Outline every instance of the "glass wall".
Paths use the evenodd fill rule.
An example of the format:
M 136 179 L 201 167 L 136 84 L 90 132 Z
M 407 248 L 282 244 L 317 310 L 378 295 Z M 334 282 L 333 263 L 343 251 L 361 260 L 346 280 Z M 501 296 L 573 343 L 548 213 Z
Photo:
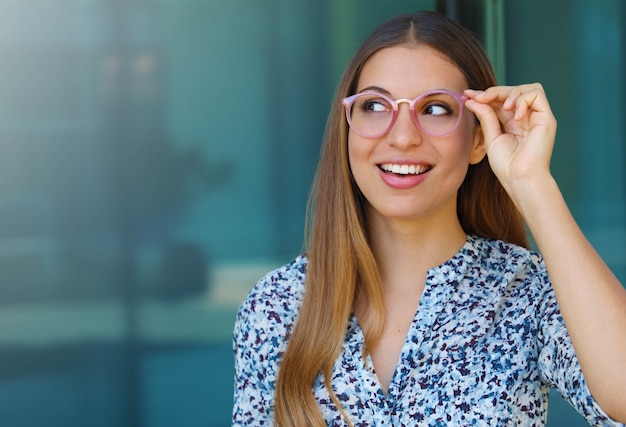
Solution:
M 445 8 L 484 36 L 501 74 L 508 82 L 540 80 L 545 83 L 559 119 L 559 141 L 553 167 L 583 228 L 624 281 L 626 256 L 624 153 L 624 72 L 624 6 L 617 0 L 604 2 L 400 1 L 356 0 L 301 2 L 282 0 L 3 0 L 0 4 L 0 320 L 0 426 L 119 427 L 230 426 L 233 368 L 231 334 L 236 309 L 256 279 L 301 252 L 306 200 L 333 91 L 346 61 L 365 35 L 386 17 L 413 10 Z M 573 425 L 567 408 L 555 402 L 551 425 Z M 506 41 L 506 62 L 499 57 Z
M 544 1 L 506 2 L 506 68 L 507 84 L 541 81 L 551 101 L 551 105 L 558 122 L 557 142 L 552 163 L 554 172 L 574 215 L 585 233 L 623 283 L 626 279 L 626 126 L 625 82 L 623 77 L 626 73 L 626 5 L 620 0 L 597 2 L 586 0 L 566 1 Z

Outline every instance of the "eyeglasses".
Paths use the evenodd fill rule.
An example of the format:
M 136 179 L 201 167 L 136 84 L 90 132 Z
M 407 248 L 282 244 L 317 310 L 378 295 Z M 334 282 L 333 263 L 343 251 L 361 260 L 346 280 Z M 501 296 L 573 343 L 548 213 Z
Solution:
M 422 94 L 413 100 L 407 99 L 399 99 L 395 101 L 384 95 L 376 92 L 367 92 L 359 93 L 343 99 L 342 103 L 345 107 L 347 120 L 353 131 L 364 138 L 378 138 L 389 132 L 397 119 L 399 112 L 399 103 L 409 103 L 410 115 L 415 126 L 423 132 L 432 136 L 444 136 L 455 130 L 460 122 L 464 108 L 464 102 L 469 98 L 465 95 L 446 90 L 434 90 Z

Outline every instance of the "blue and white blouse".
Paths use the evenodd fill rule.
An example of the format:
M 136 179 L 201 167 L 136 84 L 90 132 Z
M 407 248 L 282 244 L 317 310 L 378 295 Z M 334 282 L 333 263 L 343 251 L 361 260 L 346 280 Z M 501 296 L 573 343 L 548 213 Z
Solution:
M 331 385 L 354 426 L 542 426 L 546 423 L 548 388 L 553 386 L 593 425 L 623 425 L 611 421 L 593 399 L 587 387 L 557 304 L 542 258 L 538 254 L 507 243 L 469 236 L 465 244 L 453 258 L 428 272 L 426 284 L 387 393 L 380 387 L 370 358 L 363 359 L 364 335 L 355 317 L 350 319 L 342 352 L 334 365 Z M 287 345 L 286 337 L 293 328 L 304 295 L 307 259 L 302 256 L 268 274 L 257 283 L 239 309 L 234 334 L 236 370 L 233 426 L 273 426 L 274 386 L 282 355 Z M 348 426 L 331 400 L 320 375 L 314 387 L 314 394 L 328 426 Z

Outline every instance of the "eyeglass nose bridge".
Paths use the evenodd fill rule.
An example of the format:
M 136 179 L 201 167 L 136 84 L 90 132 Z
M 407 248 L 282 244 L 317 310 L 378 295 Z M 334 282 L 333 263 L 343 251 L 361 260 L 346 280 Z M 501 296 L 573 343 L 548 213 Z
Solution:
M 412 112 L 413 108 L 414 102 L 416 100 L 404 98 L 400 98 L 392 102 L 395 107 L 395 111 L 399 111 L 399 108 L 400 104 L 404 103 L 408 104 L 409 107 Z
M 394 101 L 394 103 L 398 106 L 402 103 L 406 103 L 410 105 L 412 104 L 414 100 L 405 98 L 401 98 Z
M 419 98 L 415 99 L 401 98 L 391 102 L 393 103 L 394 109 L 394 113 L 391 122 L 388 127 L 387 132 L 389 132 L 395 124 L 400 112 L 399 108 L 400 104 L 404 103 L 408 104 L 409 110 L 409 115 L 413 123 L 419 130 L 423 131 L 422 127 L 420 124 L 414 109 L 415 104 Z

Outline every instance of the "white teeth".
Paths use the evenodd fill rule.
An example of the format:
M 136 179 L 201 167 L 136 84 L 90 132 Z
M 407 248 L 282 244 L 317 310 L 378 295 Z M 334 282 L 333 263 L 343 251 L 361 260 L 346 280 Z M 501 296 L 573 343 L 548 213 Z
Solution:
M 426 172 L 428 169 L 428 167 L 424 165 L 409 165 L 405 164 L 401 165 L 397 164 L 381 164 L 380 166 L 382 170 L 402 175 L 415 174 L 420 174 Z

